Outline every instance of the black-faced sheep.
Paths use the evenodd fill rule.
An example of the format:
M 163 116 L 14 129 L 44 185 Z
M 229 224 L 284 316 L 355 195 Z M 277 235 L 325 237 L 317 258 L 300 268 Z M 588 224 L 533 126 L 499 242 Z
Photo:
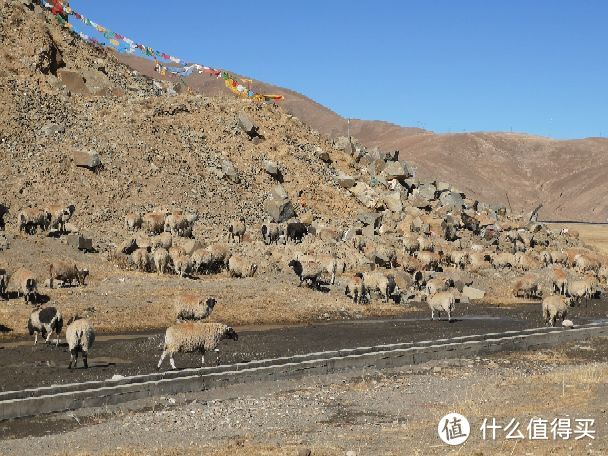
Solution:
M 292 222 L 287 224 L 286 231 L 286 235 L 287 241 L 291 241 L 295 243 L 301 242 L 308 233 L 308 229 L 306 225 L 302 223 L 298 222 Z
M 262 225 L 261 230 L 262 237 L 265 244 L 269 245 L 273 243 L 278 244 L 280 238 L 283 233 L 283 230 L 279 224 L 273 223 L 267 223 Z
M 0 298 L 7 300 L 8 300 L 8 285 L 9 277 L 7 271 L 4 269 L 0 269 Z
M 164 347 L 157 368 L 160 369 L 162 363 L 166 356 L 169 355 L 172 369 L 176 369 L 173 355 L 178 352 L 189 353 L 198 351 L 201 354 L 203 366 L 205 361 L 205 353 L 216 349 L 222 339 L 227 339 L 238 340 L 238 335 L 233 328 L 221 323 L 212 323 L 197 322 L 193 323 L 184 323 L 174 325 L 166 329 Z M 218 365 L 219 363 L 219 353 L 218 355 Z
M 448 291 L 443 291 L 445 292 L 440 292 L 433 295 L 428 298 L 428 302 L 431 313 L 431 319 L 434 320 L 435 318 L 435 312 L 437 312 L 438 318 L 441 318 L 441 312 L 446 312 L 448 316 L 448 319 L 451 323 L 452 319 L 452 313 L 455 307 L 455 298 L 453 294 Z
M 10 278 L 12 284 L 17 291 L 18 296 L 23 295 L 26 303 L 35 304 L 38 298 L 37 280 L 35 275 L 30 270 L 23 268 L 19 268 Z
M 321 264 L 315 261 L 307 261 L 291 260 L 288 265 L 300 279 L 299 287 L 304 283 L 312 287 L 318 288 L 320 284 L 320 277 L 326 272 L 326 268 Z
M 566 298 L 559 295 L 552 295 L 545 298 L 542 303 L 542 314 L 544 318 L 545 325 L 549 325 L 554 327 L 557 319 L 565 320 L 567 315 L 567 308 L 573 305 L 573 298 Z
M 177 323 L 187 320 L 202 320 L 208 318 L 212 312 L 217 302 L 215 298 L 209 297 L 205 298 L 194 294 L 180 294 L 175 299 L 174 306 Z
M 38 334 L 40 333 L 43 338 L 45 338 L 45 342 L 49 343 L 51 336 L 54 332 L 57 337 L 56 344 L 58 347 L 59 338 L 63 325 L 63 318 L 60 312 L 54 307 L 45 307 L 34 310 L 30 315 L 27 326 L 30 335 L 34 335 L 35 337 L 34 343 L 37 344 Z
M 80 269 L 73 263 L 60 260 L 61 261 L 56 261 L 50 264 L 49 269 L 49 284 L 50 288 L 53 288 L 54 280 L 60 280 L 64 285 L 71 284 L 75 281 L 81 286 L 84 286 L 86 278 L 89 274 L 88 269 Z
M 66 338 L 70 353 L 70 361 L 67 369 L 76 368 L 79 352 L 82 352 L 84 368 L 88 368 L 88 353 L 93 345 L 95 338 L 95 331 L 90 321 L 86 319 L 70 319 L 66 331 Z

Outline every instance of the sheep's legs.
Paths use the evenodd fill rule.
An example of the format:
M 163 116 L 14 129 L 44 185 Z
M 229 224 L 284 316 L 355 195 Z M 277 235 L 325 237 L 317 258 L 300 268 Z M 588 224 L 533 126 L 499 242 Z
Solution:
M 88 369 L 88 362 L 87 360 L 88 354 L 85 350 L 85 352 L 83 352 L 83 360 L 84 368 L 87 369 Z
M 68 366 L 68 370 L 72 368 L 72 362 L 75 369 L 77 365 L 78 355 L 78 351 L 75 349 L 70 351 L 71 355 L 70 360 L 70 362 Z
M 167 354 L 167 352 L 166 350 L 162 352 L 160 359 L 157 365 L 157 369 L 160 369 L 161 365 Z
M 38 337 L 38 333 L 37 331 L 33 334 L 35 334 L 35 339 L 34 343 L 36 346 Z
M 170 363 L 173 370 L 176 370 L 177 369 L 173 358 L 173 354 L 171 354 L 170 357 Z
M 434 320 L 435 319 L 434 314 L 435 312 L 432 308 L 431 313 L 431 320 Z

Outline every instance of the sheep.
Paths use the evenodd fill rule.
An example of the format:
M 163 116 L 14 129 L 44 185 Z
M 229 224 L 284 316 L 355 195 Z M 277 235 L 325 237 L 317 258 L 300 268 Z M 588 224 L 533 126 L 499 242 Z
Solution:
M 192 270 L 198 273 L 202 272 L 206 272 L 207 267 L 212 264 L 212 253 L 205 248 L 199 248 L 192 253 L 191 258 Z
M 343 237 L 344 233 L 340 230 L 335 228 L 329 227 L 322 227 L 317 230 L 316 236 L 322 241 L 329 241 L 340 242 Z
M 57 347 L 59 343 L 59 338 L 63 325 L 63 318 L 60 312 L 54 307 L 45 307 L 43 308 L 38 308 L 31 313 L 27 324 L 29 335 L 35 335 L 34 344 L 37 344 L 38 332 L 45 339 L 45 343 L 49 343 L 53 332 L 57 336 L 56 343 Z
M 281 234 L 284 234 L 281 225 L 274 223 L 268 223 L 262 225 L 261 230 L 262 238 L 265 244 L 269 245 L 273 243 L 278 244 Z
M 592 272 L 597 273 L 601 267 L 601 263 L 597 259 L 592 257 L 588 255 L 579 254 L 574 257 L 574 267 L 580 272 Z
M 154 235 L 159 234 L 164 231 L 165 225 L 165 221 L 168 214 L 165 212 L 155 211 L 157 212 L 150 212 L 145 214 L 142 219 L 147 233 Z
M 539 253 L 539 258 L 543 263 L 547 268 L 550 264 L 553 264 L 553 259 L 551 254 L 552 253 L 546 250 L 544 250 Z
M 175 211 L 168 215 L 164 221 L 163 230 L 170 233 L 175 236 L 188 237 L 192 237 L 193 226 L 195 221 L 199 219 L 197 214 L 185 213 L 182 211 Z
M 157 274 L 161 275 L 165 273 L 171 261 L 170 256 L 168 252 L 165 248 L 160 247 L 155 250 L 152 255 L 153 256 L 153 260 Z
M 211 272 L 220 271 L 228 268 L 228 264 L 232 253 L 226 245 L 222 244 L 212 244 L 205 249 L 208 255 L 204 258 L 205 262 L 200 266 L 207 272 Z
M 566 254 L 562 251 L 552 251 L 548 253 L 550 253 L 553 265 L 554 264 L 560 264 L 564 265 L 567 264 L 568 258 Z
M 439 292 L 447 291 L 450 283 L 449 280 L 441 278 L 435 278 L 427 281 L 425 288 L 428 296 L 434 295 Z
M 238 335 L 233 328 L 221 323 L 193 322 L 195 323 L 184 323 L 171 326 L 166 330 L 163 350 L 156 369 L 160 369 L 163 361 L 168 354 L 169 356 L 172 369 L 176 369 L 173 355 L 178 352 L 187 353 L 198 351 L 201 355 L 202 364 L 204 367 L 205 359 L 205 353 L 216 349 L 221 340 L 226 339 L 230 339 L 238 341 Z M 219 353 L 217 362 L 219 363 Z
M 310 281 L 310 286 L 317 287 L 320 285 L 320 278 L 326 271 L 325 267 L 321 264 L 315 261 L 302 261 L 293 259 L 287 264 L 296 274 L 300 278 L 300 282 L 299 286 Z
M 233 255 L 229 260 L 228 265 L 228 269 L 231 277 L 243 278 L 248 277 L 253 277 L 257 269 L 257 264 L 253 263 L 251 260 L 244 256 L 238 255 Z
M 90 321 L 86 319 L 78 319 L 75 317 L 69 321 L 66 331 L 66 341 L 67 341 L 70 353 L 70 361 L 67 369 L 75 368 L 77 364 L 79 351 L 82 353 L 84 368 L 88 369 L 88 352 L 92 347 L 95 340 L 95 331 Z
M 170 232 L 164 232 L 159 235 L 153 238 L 150 243 L 150 247 L 153 249 L 162 248 L 169 250 L 173 245 L 173 238 Z
M 29 234 L 34 234 L 37 230 L 38 227 L 44 231 L 48 228 L 48 221 L 47 213 L 43 209 L 37 208 L 23 208 L 18 215 L 18 223 L 19 231 Z
M 413 254 L 417 251 L 420 250 L 420 244 L 417 238 L 412 234 L 409 234 L 404 236 L 402 240 L 403 246 L 405 250 L 409 255 Z
M 565 295 L 568 288 L 568 277 L 566 272 L 563 268 L 554 267 L 550 273 L 551 282 L 553 291 L 561 295 Z
M 191 270 L 191 264 L 190 257 L 186 255 L 180 255 L 173 259 L 173 267 L 175 272 L 180 278 L 184 278 Z
M 453 321 L 452 320 L 452 313 L 455 308 L 455 298 L 452 292 L 445 291 L 436 293 L 429 297 L 428 302 L 431 312 L 431 320 L 434 320 L 435 316 L 435 312 L 436 310 L 439 318 L 441 318 L 441 312 L 444 311 L 447 313 L 449 322 Z
M 182 294 L 175 297 L 174 306 L 177 322 L 182 322 L 188 320 L 202 320 L 208 318 L 213 310 L 217 302 L 215 298 L 211 297 L 205 298 L 192 294 Z
M 450 253 L 450 259 L 455 268 L 464 270 L 469 261 L 469 256 L 467 252 L 461 250 L 457 250 Z
M 352 299 L 355 304 L 363 302 L 365 299 L 365 288 L 363 278 L 361 274 L 359 274 L 348 278 L 345 286 L 345 290 L 344 294 Z
M 150 262 L 150 256 L 147 248 L 139 248 L 131 254 L 131 259 L 134 264 L 135 268 L 140 271 L 145 272 L 149 270 Z
M 424 251 L 433 252 L 435 248 L 435 246 L 432 239 L 429 238 L 424 236 L 421 236 L 417 238 L 419 245 L 419 251 Z
M 3 298 L 4 300 L 8 300 L 8 281 L 9 279 L 8 274 L 6 270 L 0 268 L 0 298 Z
M 138 212 L 130 212 L 125 217 L 125 228 L 129 231 L 135 231 L 141 229 L 143 224 L 143 220 L 141 214 Z
M 330 255 L 321 255 L 316 257 L 316 261 L 320 263 L 324 268 L 327 273 L 331 276 L 330 282 L 331 286 L 335 284 L 336 274 L 338 267 L 338 262 L 336 258 Z
M 11 281 L 17 290 L 17 295 L 23 295 L 26 303 L 36 304 L 38 298 L 37 281 L 36 276 L 29 270 L 24 268 L 20 268 L 11 276 Z
M 538 269 L 541 269 L 543 265 L 540 261 L 530 254 L 528 253 L 523 253 L 517 252 L 514 256 L 516 260 L 516 264 L 514 266 L 521 270 L 526 271 Z
M 64 285 L 68 284 L 72 284 L 75 279 L 80 286 L 85 286 L 85 281 L 90 272 L 86 269 L 80 269 L 73 263 L 66 261 L 55 261 L 49 265 L 49 284 L 50 288 L 53 288 L 54 279 L 62 281 Z
M 246 231 L 246 226 L 244 217 L 242 217 L 237 221 L 233 221 L 228 227 L 228 235 L 229 241 L 234 242 L 236 237 L 238 243 L 241 243 L 244 235 Z
M 308 233 L 308 229 L 306 225 L 302 223 L 298 222 L 287 223 L 286 231 L 286 235 L 287 241 L 291 241 L 295 243 L 301 242 Z
M 513 254 L 506 252 L 496 253 L 492 258 L 492 264 L 495 269 L 500 269 L 509 268 L 513 267 L 516 263 L 516 258 Z
M 567 296 L 572 297 L 578 305 L 584 298 L 586 304 L 592 295 L 592 291 L 593 283 L 589 280 L 583 279 L 574 281 L 568 284 L 567 292 Z
M 568 307 L 572 306 L 573 302 L 573 298 L 567 298 L 557 295 L 552 295 L 545 298 L 542 303 L 542 314 L 544 318 L 545 325 L 549 325 L 555 328 L 556 321 L 558 318 L 564 320 L 566 319 Z
M 363 273 L 363 282 L 371 304 L 372 298 L 372 292 L 378 293 L 379 297 L 383 299 L 385 303 L 387 303 L 395 290 L 395 285 L 393 277 L 388 277 L 379 272 L 373 272 L 367 273 Z
M 523 295 L 524 298 L 529 299 L 533 297 L 538 297 L 540 293 L 540 287 L 538 281 L 536 277 L 531 275 L 526 275 L 519 278 L 514 281 L 512 289 L 512 294 L 516 297 Z
M 57 205 L 51 205 L 45 208 L 45 212 L 47 220 L 47 226 L 53 229 L 57 229 L 61 233 L 65 233 L 65 227 L 66 223 L 70 220 L 76 209 L 74 205 L 72 204 L 67 206 Z
M 440 255 L 434 252 L 426 251 L 417 252 L 416 258 L 421 262 L 423 269 L 428 271 L 431 270 L 436 270 L 439 265 L 441 261 Z

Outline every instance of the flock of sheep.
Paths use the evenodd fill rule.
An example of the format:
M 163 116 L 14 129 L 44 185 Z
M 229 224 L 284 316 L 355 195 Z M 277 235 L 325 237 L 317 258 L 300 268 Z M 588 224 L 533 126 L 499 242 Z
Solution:
M 374 299 L 399 301 L 415 300 L 428 302 L 432 320 L 444 313 L 451 322 L 457 301 L 462 299 L 462 272 L 481 275 L 494 271 L 517 271 L 519 275 L 512 284 L 512 295 L 531 299 L 543 297 L 542 314 L 545 324 L 555 325 L 558 319 L 565 319 L 570 306 L 599 295 L 608 278 L 608 271 L 604 257 L 580 243 L 575 233 L 552 230 L 540 223 L 517 223 L 503 214 L 495 214 L 495 225 L 502 224 L 501 231 L 485 229 L 476 222 L 486 214 L 448 214 L 443 217 L 416 210 L 397 219 L 389 217 L 362 217 L 351 226 L 337 226 L 314 219 L 281 223 L 266 223 L 253 229 L 242 218 L 229 224 L 224 234 L 228 242 L 216 242 L 206 246 L 192 237 L 198 215 L 185 211 L 151 211 L 145 214 L 130 213 L 125 218 L 125 227 L 131 233 L 138 231 L 140 235 L 117 247 L 109 257 L 125 267 L 160 274 L 173 273 L 185 278 L 195 274 L 215 274 L 225 270 L 233 278 L 252 277 L 259 272 L 258 261 L 263 253 L 274 260 L 276 268 L 293 271 L 301 285 L 320 290 L 338 285 L 355 304 L 372 303 Z M 225 324 L 205 322 L 216 304 L 215 298 L 184 294 L 176 298 L 175 324 L 166 330 L 164 348 L 158 367 L 168 354 L 174 369 L 174 353 L 200 351 L 203 361 L 205 352 L 216 349 L 221 339 L 238 339 L 236 332 Z M 55 205 L 45 209 L 27 208 L 18 214 L 18 229 L 28 234 L 51 229 L 63 231 L 75 211 L 75 206 Z M 28 303 L 36 304 L 38 300 L 38 279 L 31 271 L 20 267 L 9 276 L 6 269 L 0 269 L 0 297 L 8 298 L 9 286 Z M 67 327 L 66 336 L 71 356 L 69 367 L 75 366 L 80 352 L 87 368 L 87 354 L 95 339 L 95 333 L 90 320 L 72 318 Z M 56 307 L 37 307 L 30 316 L 28 327 L 36 342 L 39 332 L 49 343 L 51 334 L 60 335 L 64 319 Z M 49 265 L 48 286 L 76 284 L 84 287 L 89 271 L 69 261 L 57 261 Z

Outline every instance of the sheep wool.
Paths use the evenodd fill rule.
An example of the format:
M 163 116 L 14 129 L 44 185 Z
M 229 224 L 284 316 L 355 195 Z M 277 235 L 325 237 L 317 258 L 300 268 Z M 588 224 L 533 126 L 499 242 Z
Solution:
M 79 352 L 82 352 L 83 356 L 83 363 L 85 368 L 88 368 L 87 358 L 89 349 L 92 347 L 95 339 L 95 332 L 93 327 L 89 320 L 83 319 L 78 319 L 69 324 L 66 330 L 66 338 L 71 356 L 68 368 L 71 369 L 72 365 L 76 367 Z

